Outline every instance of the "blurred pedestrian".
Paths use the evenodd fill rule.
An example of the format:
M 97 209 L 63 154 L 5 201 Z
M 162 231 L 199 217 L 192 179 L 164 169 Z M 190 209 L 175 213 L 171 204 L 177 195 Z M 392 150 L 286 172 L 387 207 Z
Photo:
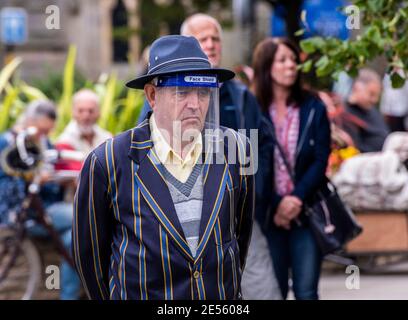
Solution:
M 103 129 L 99 126 L 97 124 L 100 114 L 100 104 L 98 95 L 89 89 L 83 89 L 74 94 L 72 101 L 72 119 L 62 133 L 57 139 L 57 146 L 64 147 L 82 152 L 87 155 L 95 148 L 106 140 L 112 137 L 111 133 Z
M 353 84 L 351 92 L 346 105 L 346 112 L 351 113 L 364 123 L 361 127 L 351 122 L 344 122 L 343 126 L 345 131 L 351 136 L 355 145 L 360 152 L 380 152 L 386 138 L 389 133 L 389 129 L 383 117 L 376 107 L 380 99 L 382 86 L 380 77 L 375 71 L 368 69 L 361 69 Z
M 38 145 L 42 150 L 53 149 L 48 137 L 54 127 L 56 118 L 56 110 L 55 106 L 52 102 L 44 100 L 38 100 L 30 103 L 14 127 L 0 136 L 0 153 L 15 142 L 15 138 L 18 133 L 29 128 L 33 128 L 37 131 L 33 138 Z M 40 196 L 47 214 L 60 237 L 63 244 L 68 252 L 71 253 L 71 234 L 72 216 L 73 208 L 72 203 L 63 202 L 63 188 L 59 185 L 52 181 L 52 174 L 44 170 L 41 173 L 41 185 Z M 6 169 L 3 162 L 0 171 L 0 216 L 12 211 L 18 211 L 26 194 L 24 178 L 18 176 Z M 80 281 L 74 268 L 69 265 L 63 258 L 61 264 L 61 285 L 60 298 L 63 300 L 74 300 L 80 298 Z M 44 227 L 38 225 L 34 225 L 29 228 L 30 235 L 39 236 L 47 236 L 48 234 Z
M 260 219 L 262 228 L 267 236 L 274 267 L 283 298 L 287 299 L 289 274 L 291 274 L 295 299 L 318 299 L 318 283 L 320 275 L 322 256 L 308 224 L 303 205 L 311 202 L 318 189 L 324 185 L 326 168 L 330 151 L 330 126 L 325 106 L 318 97 L 302 88 L 297 67 L 300 61 L 298 48 L 287 38 L 267 38 L 256 46 L 253 57 L 253 67 L 254 71 L 253 90 L 261 106 L 269 131 L 269 139 L 262 144 L 269 150 L 260 156 L 259 165 L 262 169 L 265 181 L 262 188 L 263 200 L 259 205 L 263 208 Z M 280 152 L 276 143 L 280 144 L 284 157 Z M 287 170 L 284 158 L 291 169 Z

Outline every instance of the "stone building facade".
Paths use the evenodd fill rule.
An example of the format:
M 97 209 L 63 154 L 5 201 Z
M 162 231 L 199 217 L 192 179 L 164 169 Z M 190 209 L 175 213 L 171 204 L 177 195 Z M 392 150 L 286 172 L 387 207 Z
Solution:
M 113 27 L 112 23 L 114 11 L 118 9 L 123 10 L 135 11 L 139 0 L 39 0 L 32 1 L 12 0 L 1 0 L 0 8 L 11 6 L 24 8 L 27 12 L 28 24 L 28 41 L 24 45 L 7 48 L 8 52 L 22 57 L 24 62 L 21 71 L 21 76 L 26 79 L 35 78 L 47 75 L 51 71 L 62 71 L 69 45 L 73 44 L 77 47 L 76 63 L 79 70 L 88 78 L 95 79 L 102 73 L 116 70 L 122 78 L 131 72 L 127 61 L 114 61 L 114 46 L 112 33 Z M 128 46 L 130 62 L 138 62 L 141 50 L 137 35 L 129 39 Z M 138 28 L 138 21 L 137 14 L 132 14 L 126 23 L 134 28 Z M 6 48 L 3 44 L 2 53 L 4 58 Z
M 27 12 L 28 22 L 28 42 L 20 46 L 15 46 L 12 50 L 12 55 L 17 55 L 23 57 L 23 63 L 20 73 L 21 77 L 28 80 L 45 76 L 51 72 L 59 72 L 63 69 L 69 45 L 73 44 L 77 47 L 76 64 L 79 71 L 89 79 L 95 80 L 103 73 L 116 72 L 121 79 L 127 79 L 142 71 L 144 67 L 139 63 L 142 53 L 141 42 L 137 34 L 131 35 L 126 44 L 114 42 L 113 31 L 115 27 L 126 25 L 132 29 L 137 29 L 141 27 L 138 9 L 141 2 L 147 0 L 37 0 L 33 1 L 21 0 L 0 0 L 0 8 L 12 6 L 24 8 Z M 248 63 L 254 40 L 254 35 L 236 25 L 233 29 L 224 30 L 223 37 L 224 46 L 222 63 L 224 67 L 231 67 L 246 62 Z M 126 59 L 116 59 L 115 50 L 127 50 Z M 262 12 L 263 20 L 267 25 L 265 5 L 257 12 Z M 0 51 L 4 58 L 6 48 L 2 45 Z M 58 25 L 59 29 L 49 28 L 49 23 L 54 27 Z M 126 22 L 116 18 L 125 16 Z M 55 21 L 57 16 L 60 21 Z

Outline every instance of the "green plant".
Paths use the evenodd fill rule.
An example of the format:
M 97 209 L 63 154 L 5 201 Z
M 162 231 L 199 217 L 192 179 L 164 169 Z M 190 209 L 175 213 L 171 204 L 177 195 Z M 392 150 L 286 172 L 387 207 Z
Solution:
M 22 62 L 21 58 L 15 58 L 0 71 L 0 132 L 4 131 L 11 127 L 15 122 L 27 103 L 33 100 L 46 98 L 46 96 L 39 90 L 18 79 L 13 79 L 14 74 Z
M 408 75 L 408 3 L 405 1 L 389 0 L 354 0 L 353 3 L 358 10 L 359 15 L 355 17 L 361 19 L 361 26 L 365 31 L 354 40 L 341 40 L 333 38 L 312 37 L 301 41 L 300 45 L 303 51 L 310 55 L 315 54 L 319 55 L 318 59 L 313 61 L 311 58 L 301 65 L 301 69 L 305 72 L 309 72 L 314 66 L 316 69 L 316 74 L 320 77 L 329 75 L 336 79 L 340 72 L 345 71 L 352 77 L 357 76 L 358 70 L 377 57 L 383 55 L 387 60 L 387 68 L 386 72 L 390 74 L 393 86 L 397 88 L 403 85 Z
M 53 77 L 52 82 L 59 83 L 56 90 L 52 92 L 52 97 L 48 95 L 40 88 L 30 85 L 15 77 L 16 71 L 23 61 L 19 58 L 15 58 L 0 71 L 0 133 L 10 128 L 24 109 L 28 102 L 38 99 L 50 99 L 56 102 L 58 106 L 58 117 L 56 127 L 53 134 L 53 138 L 56 138 L 63 130 L 71 119 L 72 96 L 79 89 L 84 87 L 92 89 L 99 95 L 101 103 L 101 117 L 99 121 L 99 125 L 114 134 L 121 132 L 133 127 L 136 123 L 139 114 L 143 104 L 143 91 L 129 90 L 118 80 L 115 74 L 101 76 L 97 84 L 82 78 L 78 83 L 75 71 L 75 64 L 76 48 L 71 45 L 68 52 L 63 74 L 58 79 Z

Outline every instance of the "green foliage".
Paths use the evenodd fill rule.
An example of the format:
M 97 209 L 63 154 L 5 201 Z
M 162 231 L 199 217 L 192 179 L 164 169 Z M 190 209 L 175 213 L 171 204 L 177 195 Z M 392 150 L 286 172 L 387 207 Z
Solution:
M 40 78 L 36 78 L 31 81 L 33 87 L 37 88 L 39 90 L 52 101 L 59 101 L 63 90 L 63 81 L 64 73 L 62 72 L 53 71 L 51 67 L 49 71 L 46 76 Z M 75 69 L 74 78 L 74 91 L 77 91 L 82 88 L 90 88 L 94 85 L 89 81 L 87 81 L 83 75 L 79 71 Z
M 320 77 L 330 75 L 335 79 L 341 71 L 346 71 L 350 76 L 354 77 L 358 74 L 358 70 L 377 57 L 383 55 L 386 57 L 388 66 L 387 71 L 391 76 L 393 87 L 397 88 L 403 85 L 408 74 L 408 3 L 405 1 L 387 0 L 353 0 L 353 4 L 359 8 L 360 26 L 364 31 L 354 40 L 341 40 L 333 38 L 312 37 L 301 41 L 300 44 L 302 50 L 306 53 L 321 57 L 317 60 L 313 60 L 313 65 L 316 69 L 316 75 Z M 305 72 L 311 69 L 311 58 L 300 67 Z M 401 70 L 405 76 L 401 77 L 396 71 Z
M 15 58 L 0 71 L 0 133 L 11 127 L 24 109 L 27 103 L 39 99 L 49 99 L 56 102 L 58 106 L 58 118 L 56 128 L 53 134 L 54 139 L 59 135 L 71 119 L 72 96 L 78 90 L 85 87 L 93 90 L 100 96 L 101 106 L 101 117 L 99 123 L 103 128 L 114 134 L 122 132 L 135 126 L 138 117 L 142 107 L 144 98 L 143 91 L 129 90 L 117 78 L 115 74 L 109 75 L 103 75 L 97 83 L 93 83 L 80 77 L 80 81 L 78 83 L 75 71 L 75 63 L 76 47 L 70 47 L 68 53 L 66 63 L 64 69 L 64 73 L 58 77 L 54 73 L 51 79 L 43 79 L 42 83 L 43 87 L 36 87 L 28 84 L 21 80 L 16 78 L 15 74 L 22 61 L 20 58 Z M 45 90 L 50 83 L 55 83 L 55 90 Z
M 69 121 L 71 117 L 72 99 L 74 92 L 74 81 L 75 65 L 76 51 L 76 47 L 70 46 L 67 57 L 67 60 L 64 68 L 62 96 L 58 104 L 58 115 L 55 133 L 57 135 L 62 132 L 66 125 Z
M 12 85 L 13 77 L 23 60 L 17 57 L 8 63 L 0 72 L 0 132 L 4 131 L 13 125 L 23 109 L 26 103 L 35 99 L 45 98 L 38 90 L 29 86 L 19 79 L 13 80 L 19 85 Z

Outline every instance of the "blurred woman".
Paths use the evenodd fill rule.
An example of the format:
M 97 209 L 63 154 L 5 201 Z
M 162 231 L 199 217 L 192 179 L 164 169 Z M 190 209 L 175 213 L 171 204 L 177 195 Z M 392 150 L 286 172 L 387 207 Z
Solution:
M 259 165 L 263 177 L 261 202 L 257 217 L 267 237 L 275 271 L 283 297 L 286 298 L 289 290 L 288 281 L 291 274 L 295 299 L 318 299 L 318 283 L 321 269 L 322 255 L 308 225 L 308 221 L 304 210 L 305 205 L 311 202 L 317 190 L 325 185 L 325 173 L 330 151 L 330 127 L 325 106 L 316 95 L 302 88 L 298 68 L 300 61 L 298 48 L 289 40 L 282 38 L 267 38 L 258 44 L 254 52 L 253 59 L 254 76 L 252 89 L 260 104 L 264 115 L 264 126 L 269 128 L 267 136 L 261 138 L 261 148 L 266 148 L 270 151 L 260 153 Z M 276 140 L 281 147 L 284 157 L 277 146 Z

